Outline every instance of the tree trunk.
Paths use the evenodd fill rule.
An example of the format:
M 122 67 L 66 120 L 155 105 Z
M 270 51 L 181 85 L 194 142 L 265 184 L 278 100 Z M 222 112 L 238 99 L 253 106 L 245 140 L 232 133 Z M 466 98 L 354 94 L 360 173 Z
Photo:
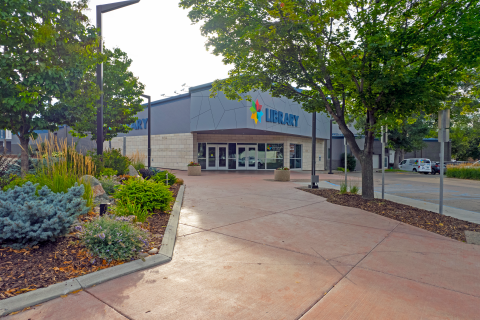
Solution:
M 404 160 L 405 154 L 405 150 L 400 150 L 400 162 Z
M 401 151 L 400 149 L 396 149 L 395 151 L 394 160 L 394 169 L 399 169 L 400 158 L 401 156 Z
M 25 138 L 19 136 L 19 138 L 21 145 L 21 167 L 22 177 L 23 177 L 28 173 L 29 169 L 29 157 L 28 152 L 29 142 L 29 138 Z
M 374 199 L 374 192 L 373 169 L 373 161 L 372 152 L 368 153 L 365 149 L 361 165 L 362 165 L 362 197 L 365 199 Z

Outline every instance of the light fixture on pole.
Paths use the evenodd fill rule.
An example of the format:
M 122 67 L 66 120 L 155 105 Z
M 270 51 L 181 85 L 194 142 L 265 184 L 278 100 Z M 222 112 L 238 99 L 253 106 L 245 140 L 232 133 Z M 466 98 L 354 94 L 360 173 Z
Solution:
M 100 98 L 98 101 L 97 114 L 97 155 L 103 155 L 103 97 L 104 99 L 103 91 L 103 63 L 97 65 L 96 69 L 97 77 L 97 85 L 101 91 Z M 99 34 L 99 52 L 103 54 L 103 47 L 102 24 L 102 14 L 134 4 L 140 2 L 140 0 L 128 0 L 130 1 L 125 1 L 101 5 L 97 5 L 96 10 L 97 27 Z
M 152 167 L 151 166 L 151 96 L 142 94 L 141 96 L 148 99 L 148 116 L 147 120 L 148 124 L 147 123 L 148 129 L 147 127 L 148 136 L 147 141 L 148 147 L 147 145 L 148 151 L 148 168 Z

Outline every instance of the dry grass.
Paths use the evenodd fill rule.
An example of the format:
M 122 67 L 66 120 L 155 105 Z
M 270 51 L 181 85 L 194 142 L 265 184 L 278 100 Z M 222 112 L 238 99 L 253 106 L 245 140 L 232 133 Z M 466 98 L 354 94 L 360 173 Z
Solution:
M 132 153 L 129 155 L 128 156 L 133 167 L 137 170 L 138 170 L 145 167 L 145 165 L 146 155 L 138 150 L 136 152 Z

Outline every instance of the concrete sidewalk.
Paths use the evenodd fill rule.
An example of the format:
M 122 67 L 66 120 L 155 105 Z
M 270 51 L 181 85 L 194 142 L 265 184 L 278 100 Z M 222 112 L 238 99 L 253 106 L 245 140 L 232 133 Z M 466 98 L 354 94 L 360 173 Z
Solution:
M 361 210 L 330 204 L 320 197 L 295 189 L 298 184 L 291 182 L 271 182 L 272 173 L 226 173 L 209 172 L 200 177 L 186 177 L 184 172 L 179 174 L 187 184 L 173 260 L 168 264 L 113 280 L 69 296 L 55 300 L 7 319 L 280 319 L 477 319 L 480 313 L 480 246 L 466 244 Z M 305 175 L 292 172 L 292 178 L 304 179 Z

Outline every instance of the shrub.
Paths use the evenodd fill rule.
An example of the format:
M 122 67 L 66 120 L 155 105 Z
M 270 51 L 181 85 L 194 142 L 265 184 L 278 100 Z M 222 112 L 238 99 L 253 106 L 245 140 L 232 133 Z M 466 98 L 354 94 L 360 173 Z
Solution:
M 104 176 L 99 179 L 99 180 L 105 192 L 109 195 L 113 195 L 115 192 L 115 186 L 121 184 L 113 177 Z
M 76 185 L 69 189 L 67 193 L 54 193 L 45 186 L 38 191 L 38 197 L 36 194 L 37 185 L 28 182 L 21 187 L 16 187 L 12 190 L 6 192 L 0 191 L 0 241 L 4 247 L 21 248 L 28 246 L 32 246 L 48 240 L 53 241 L 59 236 L 66 234 L 69 228 L 75 221 L 77 216 L 88 213 L 88 207 L 85 205 L 86 201 L 81 198 L 84 192 L 84 185 Z
M 471 164 L 466 164 L 468 165 L 456 165 L 448 166 L 445 174 L 446 174 L 447 177 L 452 178 L 469 179 L 476 180 L 480 180 L 480 167 L 476 166 L 472 166 Z
M 350 186 L 350 192 L 354 194 L 358 194 L 359 190 L 359 189 L 358 187 L 354 185 L 355 186 Z
M 147 209 L 141 207 L 141 204 L 136 204 L 129 201 L 125 202 L 118 202 L 116 206 L 113 209 L 113 213 L 118 216 L 129 217 L 134 216 L 135 218 L 135 222 L 145 222 L 147 218 L 153 215 L 155 213 L 151 212 L 149 213 Z
M 102 216 L 77 228 L 81 233 L 81 238 L 84 245 L 91 254 L 102 259 L 111 260 L 129 260 L 135 257 L 139 251 L 148 246 L 148 233 L 146 230 L 136 227 L 131 223 L 129 218 L 121 217 Z
M 110 149 L 103 152 L 103 155 L 96 155 L 93 151 L 89 151 L 89 155 L 91 156 L 94 161 L 97 168 L 97 176 L 101 174 L 102 170 L 109 168 L 117 171 L 117 175 L 122 175 L 128 172 L 128 166 L 130 165 L 130 161 L 128 157 L 122 155 L 120 149 Z
M 158 169 L 153 167 L 149 167 L 151 168 L 148 168 L 153 174 L 154 175 L 160 172 L 162 172 Z
M 338 167 L 337 170 L 343 172 L 345 172 L 345 169 L 342 167 Z M 347 172 L 351 172 L 350 171 L 347 167 Z
M 148 169 L 140 169 L 139 172 L 144 179 L 149 179 L 154 176 L 154 173 Z
M 277 170 L 284 170 L 286 171 L 291 170 L 287 167 L 281 167 L 276 169 Z
M 12 162 L 10 162 L 10 164 L 6 169 L 4 172 L 6 176 L 12 175 L 21 176 L 21 159 L 16 159 Z M 29 169 L 28 174 L 35 174 L 37 170 L 38 163 L 38 159 L 33 159 L 29 158 Z
M 177 178 L 176 183 L 180 184 L 178 185 L 183 185 L 184 184 L 184 180 L 179 178 Z
M 200 164 L 192 161 L 186 166 L 200 166 Z
M 118 171 L 111 168 L 103 168 L 101 172 L 100 173 L 101 176 L 111 177 L 112 176 L 116 176 L 118 173 Z
M 356 159 L 353 155 L 349 154 L 347 154 L 347 169 L 350 171 L 354 171 L 356 167 Z M 340 163 L 340 167 L 343 168 L 344 168 L 345 158 L 345 153 L 343 153 L 341 154 Z
M 166 185 L 166 177 L 168 172 L 168 185 L 173 185 L 177 180 L 176 176 L 168 171 L 161 171 L 154 176 L 152 178 L 155 182 L 160 183 L 164 185 Z
M 139 178 L 133 178 L 125 181 L 124 184 L 118 187 L 114 195 L 115 199 L 117 199 L 117 205 L 120 204 L 120 206 L 130 203 L 137 205 L 142 209 L 146 209 L 151 212 L 155 209 L 159 209 L 166 212 L 169 208 L 170 204 L 174 199 L 171 192 L 168 187 L 160 183 L 157 183 L 152 180 L 143 180 Z
M 345 183 L 341 183 L 340 188 L 340 193 L 342 194 L 346 194 L 347 192 L 347 185 Z

